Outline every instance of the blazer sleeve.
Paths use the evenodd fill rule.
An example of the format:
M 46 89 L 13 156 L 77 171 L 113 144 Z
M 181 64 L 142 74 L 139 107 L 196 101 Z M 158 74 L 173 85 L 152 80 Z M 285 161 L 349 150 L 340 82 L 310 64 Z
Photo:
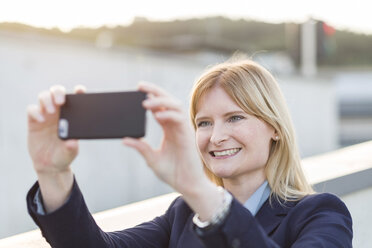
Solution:
M 274 224 L 269 220 L 264 223 L 259 223 L 255 217 L 235 199 L 232 202 L 230 213 L 221 225 L 206 232 L 197 232 L 199 237 L 206 247 L 214 247 L 219 248 L 226 247 L 243 248 L 290 247 L 294 248 L 321 247 L 327 248 L 346 247 L 344 248 L 352 247 L 352 222 L 350 214 L 345 205 L 338 197 L 330 194 L 316 194 L 304 198 L 296 205 L 291 207 L 280 213 L 281 217 L 274 218 L 282 218 L 278 225 Z M 264 230 L 268 229 L 273 230 L 268 233 Z M 287 207 L 282 206 L 283 210 Z M 275 211 L 275 209 L 267 211 Z
M 224 222 L 218 226 L 206 231 L 201 232 L 195 231 L 206 247 L 223 248 L 231 247 L 236 248 L 248 247 L 257 248 L 274 247 L 276 248 L 281 247 L 266 234 L 264 230 L 248 209 L 247 209 L 234 198 L 232 202 L 230 211 Z M 195 227 L 196 231 L 197 227 Z
M 104 232 L 99 228 L 89 211 L 86 205 L 81 192 L 75 180 L 70 197 L 66 203 L 54 212 L 43 215 L 37 213 L 37 209 L 33 201 L 35 195 L 39 188 L 37 181 L 27 194 L 27 202 L 28 212 L 39 227 L 43 235 L 51 246 L 57 248 L 83 248 L 87 247 L 91 248 L 118 247 L 123 248 L 164 247 L 168 247 L 170 232 L 170 225 L 168 219 L 169 209 L 165 214 L 150 221 L 139 225 L 135 227 L 115 232 Z

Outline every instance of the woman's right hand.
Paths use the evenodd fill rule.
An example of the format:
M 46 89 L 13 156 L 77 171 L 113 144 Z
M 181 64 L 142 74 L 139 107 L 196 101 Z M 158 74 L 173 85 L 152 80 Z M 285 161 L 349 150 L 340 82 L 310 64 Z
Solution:
M 58 125 L 60 108 L 65 102 L 65 89 L 61 86 L 54 86 L 48 91 L 44 91 L 39 94 L 39 105 L 29 105 L 27 109 L 28 115 L 28 147 L 29 153 L 33 162 L 35 171 L 42 174 L 51 173 L 53 174 L 66 171 L 78 152 L 78 145 L 76 140 L 72 140 L 64 141 L 58 138 Z
M 28 117 L 28 148 L 38 179 L 45 206 L 47 212 L 53 211 L 63 204 L 65 200 L 68 196 L 73 184 L 73 176 L 70 165 L 78 153 L 78 140 L 70 140 L 64 141 L 58 138 L 58 125 L 60 108 L 65 102 L 65 89 L 61 86 L 54 86 L 48 91 L 44 91 L 39 94 L 39 105 L 29 105 L 27 109 Z M 84 93 L 84 87 L 78 86 L 75 90 L 76 93 Z

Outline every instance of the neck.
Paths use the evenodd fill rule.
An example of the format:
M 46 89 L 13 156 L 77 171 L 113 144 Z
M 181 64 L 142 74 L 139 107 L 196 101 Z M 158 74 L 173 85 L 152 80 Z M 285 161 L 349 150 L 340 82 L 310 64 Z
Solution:
M 228 191 L 232 193 L 237 200 L 241 203 L 244 204 L 252 195 L 263 183 L 266 179 L 265 175 L 263 171 L 259 171 L 256 173 L 252 173 L 248 175 L 241 176 L 237 178 L 228 178 L 222 179 L 224 184 L 224 186 Z

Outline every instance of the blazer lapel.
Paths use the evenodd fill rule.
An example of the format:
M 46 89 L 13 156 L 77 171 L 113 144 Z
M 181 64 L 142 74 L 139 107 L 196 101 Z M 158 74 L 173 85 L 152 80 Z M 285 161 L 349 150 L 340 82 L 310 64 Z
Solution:
M 271 203 L 270 205 L 270 200 L 268 198 L 266 201 L 258 212 L 255 217 L 261 225 L 265 232 L 270 236 L 272 233 L 278 226 L 281 222 L 283 218 L 287 215 L 288 211 L 292 208 L 295 203 L 293 202 L 288 202 L 280 204 L 276 198 L 272 197 Z

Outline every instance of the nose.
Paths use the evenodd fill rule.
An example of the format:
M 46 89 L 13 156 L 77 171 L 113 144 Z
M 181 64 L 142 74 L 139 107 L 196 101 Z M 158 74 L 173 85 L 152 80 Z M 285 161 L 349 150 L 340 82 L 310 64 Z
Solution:
M 213 145 L 218 146 L 220 146 L 223 142 L 227 140 L 229 136 L 227 131 L 225 126 L 224 128 L 224 125 L 220 125 L 215 123 L 215 124 L 213 127 L 212 132 L 210 137 L 210 141 Z

